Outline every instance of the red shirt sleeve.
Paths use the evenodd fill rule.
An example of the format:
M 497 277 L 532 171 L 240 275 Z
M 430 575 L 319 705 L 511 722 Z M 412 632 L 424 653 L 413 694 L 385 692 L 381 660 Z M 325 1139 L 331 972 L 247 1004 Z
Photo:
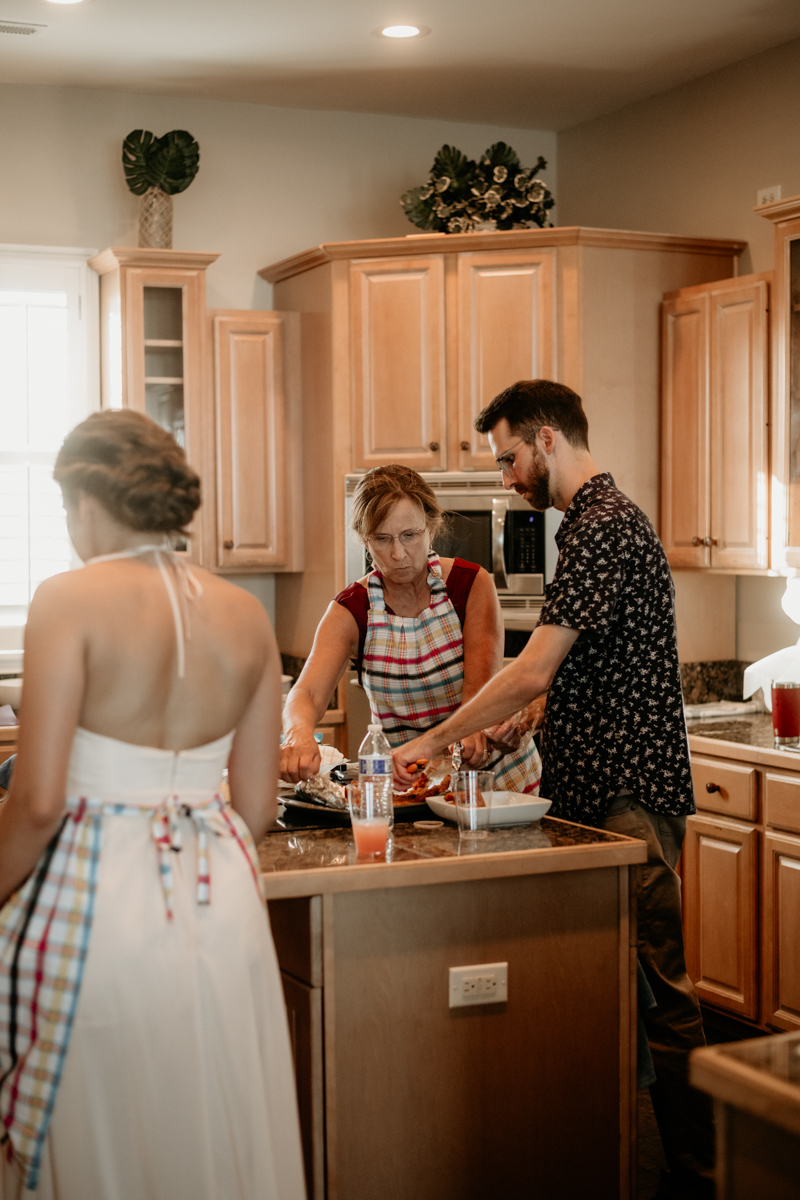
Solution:
M 463 631 L 465 621 L 467 604 L 470 592 L 480 567 L 478 565 L 455 557 L 446 585 L 449 597 L 458 616 Z
M 369 597 L 367 590 L 361 583 L 357 582 L 352 584 L 334 597 L 335 601 L 347 609 L 353 616 L 357 623 L 359 631 L 358 651 L 356 656 L 352 661 L 352 665 L 358 674 L 359 684 L 361 680 L 363 655 L 368 623 Z

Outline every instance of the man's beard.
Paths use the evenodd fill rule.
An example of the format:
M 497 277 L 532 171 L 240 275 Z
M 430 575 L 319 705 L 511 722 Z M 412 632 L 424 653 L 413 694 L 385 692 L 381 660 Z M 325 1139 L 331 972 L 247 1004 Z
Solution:
M 542 512 L 553 506 L 553 500 L 550 490 L 550 471 L 544 455 L 535 444 L 532 448 L 533 456 L 533 464 L 530 475 L 523 482 L 524 491 L 528 494 L 527 501 L 534 510 Z

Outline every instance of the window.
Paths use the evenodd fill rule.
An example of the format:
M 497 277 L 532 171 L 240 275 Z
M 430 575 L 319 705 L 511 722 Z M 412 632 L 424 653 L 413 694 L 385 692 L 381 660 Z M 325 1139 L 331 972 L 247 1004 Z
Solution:
M 59 488 L 52 481 L 52 468 L 59 448 L 68 430 L 97 406 L 96 277 L 85 264 L 92 251 L 0 246 L 0 626 L 23 626 L 34 589 L 44 579 L 71 566 L 71 553 Z

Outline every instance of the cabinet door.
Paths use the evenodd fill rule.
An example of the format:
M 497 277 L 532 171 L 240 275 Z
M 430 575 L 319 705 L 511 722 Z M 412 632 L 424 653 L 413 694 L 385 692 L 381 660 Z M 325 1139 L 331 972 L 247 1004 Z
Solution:
M 688 817 L 683 855 L 684 921 L 687 970 L 701 1000 L 755 1021 L 758 1015 L 757 972 L 757 829 L 741 822 L 697 815 Z
M 768 282 L 761 280 L 710 293 L 711 371 L 711 458 L 712 502 L 711 509 L 711 566 L 752 569 L 768 567 L 768 312 Z
M 458 286 L 459 290 L 458 335 L 459 384 L 458 421 L 459 464 L 460 468 L 494 469 L 496 464 L 485 435 L 477 433 L 472 426 L 475 416 L 500 392 L 519 379 L 552 378 L 554 358 L 553 279 L 553 251 L 517 251 L 464 253 L 458 257 Z
M 322 989 L 310 987 L 283 971 L 281 974 L 294 1061 L 303 1154 L 309 1200 L 325 1200 L 324 1091 L 323 1020 Z
M 775 270 L 771 317 L 774 334 L 773 342 L 774 354 L 772 464 L 773 494 L 772 567 L 779 570 L 784 567 L 800 568 L 800 218 L 797 205 L 784 204 L 783 219 L 776 222 Z
M 701 567 L 710 565 L 710 548 L 702 542 L 710 536 L 709 441 L 708 295 L 679 296 L 664 302 L 662 309 L 662 482 L 661 537 L 670 564 L 677 567 Z
M 428 256 L 418 259 L 384 259 L 352 262 L 350 279 L 354 421 L 354 467 L 367 469 L 395 461 L 421 471 L 445 468 L 445 424 L 444 266 L 442 256 Z
M 286 382 L 285 331 L 288 314 L 248 311 L 216 314 L 212 319 L 215 367 L 217 507 L 217 566 L 221 568 L 285 569 L 290 559 L 287 475 L 287 443 L 285 435 Z
M 763 915 L 764 1022 L 783 1030 L 800 1030 L 800 955 L 797 948 L 800 943 L 800 838 L 766 832 L 765 837 Z

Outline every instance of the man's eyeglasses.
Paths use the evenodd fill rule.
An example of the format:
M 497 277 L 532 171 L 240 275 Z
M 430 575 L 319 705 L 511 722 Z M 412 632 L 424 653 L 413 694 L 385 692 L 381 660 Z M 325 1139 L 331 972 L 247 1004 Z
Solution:
M 368 541 L 372 542 L 376 549 L 383 551 L 390 551 L 395 540 L 399 541 L 401 546 L 408 549 L 417 545 L 427 532 L 423 529 L 409 529 L 397 535 L 379 534 L 374 534 L 369 537 Z
M 521 439 L 516 443 L 507 451 L 496 459 L 497 464 L 501 471 L 507 475 L 511 474 L 514 468 L 515 458 L 514 452 L 518 446 L 523 445 L 526 439 Z

